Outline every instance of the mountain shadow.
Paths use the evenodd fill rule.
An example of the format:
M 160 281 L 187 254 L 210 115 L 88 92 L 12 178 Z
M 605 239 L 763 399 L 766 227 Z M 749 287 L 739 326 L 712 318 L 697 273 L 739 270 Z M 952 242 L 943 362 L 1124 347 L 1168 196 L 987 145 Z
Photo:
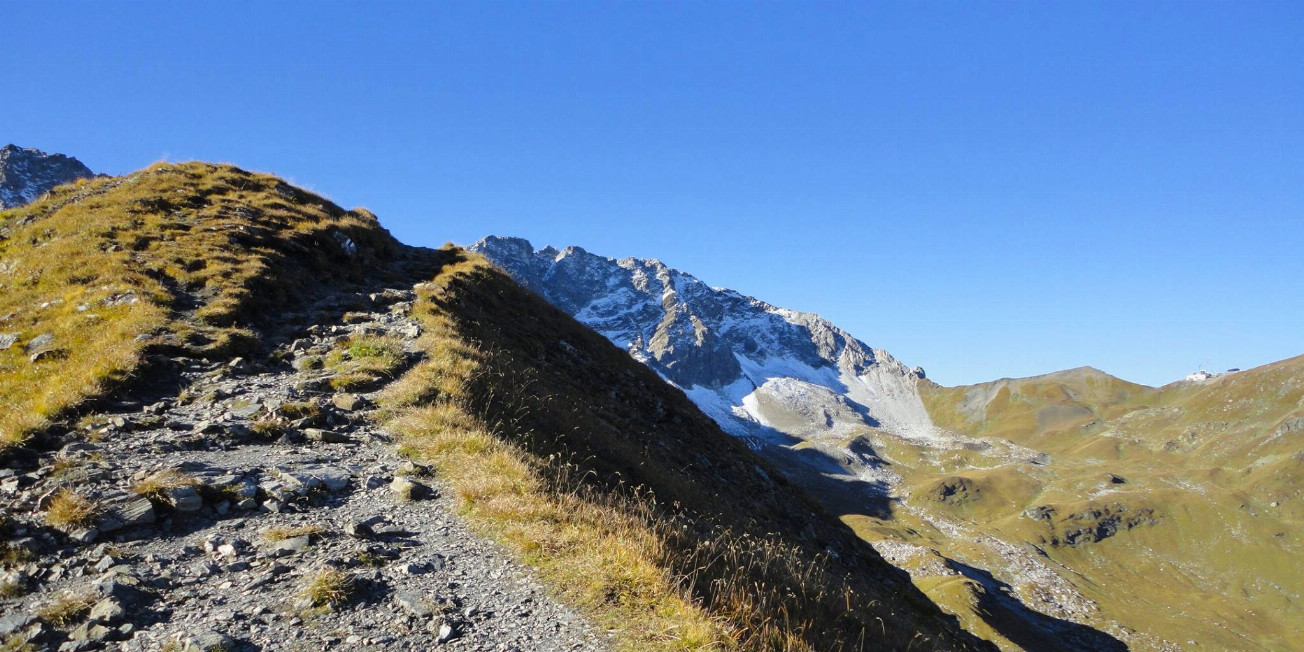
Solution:
M 948 558 L 947 564 L 962 575 L 979 583 L 984 587 L 976 609 L 986 623 L 1010 641 L 1027 650 L 1054 652 L 1126 652 L 1129 648 L 1124 642 L 1107 633 L 1088 626 L 1047 615 L 1029 608 L 1013 596 L 1012 588 L 986 571 Z

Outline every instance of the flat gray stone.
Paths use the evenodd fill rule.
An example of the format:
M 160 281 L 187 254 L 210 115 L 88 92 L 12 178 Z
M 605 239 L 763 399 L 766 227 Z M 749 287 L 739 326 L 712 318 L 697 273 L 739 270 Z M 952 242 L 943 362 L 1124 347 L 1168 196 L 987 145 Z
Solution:
M 168 491 L 167 496 L 169 501 L 178 512 L 192 512 L 197 511 L 202 508 L 203 503 L 202 498 L 195 487 L 191 486 L 174 487 Z
M 276 556 L 282 556 L 300 553 L 310 545 L 310 538 L 306 535 L 284 539 L 275 543 L 273 547 L 273 551 Z
M 249 405 L 238 408 L 230 409 L 230 414 L 235 417 L 247 419 L 257 415 L 263 411 L 263 406 L 257 402 Z
M 111 598 L 104 598 L 95 604 L 90 613 L 91 620 L 108 623 L 112 623 L 120 620 L 125 616 L 126 612 L 124 608 L 115 600 Z
M 333 396 L 332 403 L 341 410 L 352 412 L 363 408 L 366 404 L 365 400 L 355 394 L 349 393 L 340 393 Z
M 350 437 L 342 433 L 316 428 L 304 428 L 303 433 L 308 440 L 326 443 L 348 443 L 352 441 Z
M 106 508 L 99 525 L 100 532 L 111 532 L 124 528 L 151 524 L 155 522 L 156 516 L 155 509 L 151 501 L 142 496 L 124 496 L 107 502 Z
M 185 642 L 183 649 L 189 652 L 216 652 L 234 649 L 235 643 L 231 637 L 216 631 L 210 630 L 191 635 Z
M 426 600 L 423 595 L 415 591 L 397 591 L 394 595 L 394 602 L 408 612 L 413 615 L 420 618 L 428 618 L 432 616 L 433 612 L 429 607 Z
M 26 351 L 30 354 L 49 348 L 54 343 L 54 336 L 50 333 L 44 333 L 30 340 L 26 345 Z
M 0 636 L 6 636 L 10 635 L 29 624 L 35 620 L 35 614 L 21 611 L 17 611 L 0 618 Z

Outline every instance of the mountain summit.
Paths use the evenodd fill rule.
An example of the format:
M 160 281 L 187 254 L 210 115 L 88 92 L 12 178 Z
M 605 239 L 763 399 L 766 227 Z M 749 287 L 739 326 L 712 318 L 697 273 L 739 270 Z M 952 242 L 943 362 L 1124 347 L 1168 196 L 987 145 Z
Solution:
M 713 288 L 689 274 L 668 267 L 657 259 L 614 259 L 595 255 L 577 247 L 535 249 L 525 239 L 490 236 L 471 246 L 529 288 L 600 333 L 688 393 L 690 397 L 728 431 L 756 445 L 785 440 L 785 434 L 808 438 L 819 431 L 842 433 L 850 428 L 881 427 L 902 435 L 929 436 L 932 426 L 916 388 L 924 370 L 909 368 L 881 349 L 874 349 L 818 315 L 780 308 L 731 290 Z M 823 418 L 812 420 L 809 415 L 797 413 L 819 409 Z
M 48 154 L 35 148 L 22 148 L 11 144 L 0 148 L 0 209 L 17 207 L 31 202 L 54 187 L 80 179 L 94 177 L 94 173 L 77 159 L 61 154 Z

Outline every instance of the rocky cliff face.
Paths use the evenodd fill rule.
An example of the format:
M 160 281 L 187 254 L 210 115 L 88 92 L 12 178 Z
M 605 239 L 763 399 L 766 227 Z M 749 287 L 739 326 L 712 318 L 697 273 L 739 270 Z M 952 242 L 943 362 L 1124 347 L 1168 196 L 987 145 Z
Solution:
M 0 209 L 11 208 L 29 203 L 53 187 L 79 179 L 93 177 L 94 173 L 77 159 L 60 154 L 49 154 L 33 148 L 21 148 L 11 144 L 0 149 Z
M 907 367 L 882 350 L 872 348 L 818 315 L 779 308 L 731 290 L 712 288 L 691 275 L 671 268 L 655 259 L 610 259 L 574 247 L 534 249 L 526 240 L 491 236 L 471 246 L 525 285 L 625 349 L 685 391 L 729 432 L 752 439 L 773 440 L 776 433 L 804 436 L 867 426 L 888 429 L 906 436 L 930 436 L 932 428 L 915 388 L 923 370 Z
M 723 428 L 778 465 L 786 474 L 826 498 L 837 495 L 833 510 L 882 510 L 902 478 L 866 444 L 865 433 L 875 432 L 922 443 L 939 441 L 917 388 L 924 371 L 907 367 L 885 351 L 868 346 L 820 316 L 783 309 L 727 289 L 712 288 L 696 278 L 653 259 L 610 259 L 576 247 L 535 249 L 527 240 L 490 236 L 472 246 L 523 284 L 615 343 L 679 388 Z

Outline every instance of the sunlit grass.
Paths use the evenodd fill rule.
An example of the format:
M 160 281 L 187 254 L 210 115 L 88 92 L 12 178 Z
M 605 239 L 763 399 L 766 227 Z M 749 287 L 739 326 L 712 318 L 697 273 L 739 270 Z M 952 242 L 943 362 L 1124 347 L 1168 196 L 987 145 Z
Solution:
M 292 188 L 272 176 L 246 172 L 230 166 L 189 163 L 161 164 L 125 177 L 85 180 L 59 188 L 29 206 L 0 213 L 0 333 L 16 334 L 19 342 L 0 353 L 0 449 L 19 444 L 69 410 L 132 377 L 152 349 L 212 357 L 248 351 L 257 345 L 257 333 L 248 326 L 257 306 L 283 304 L 321 276 L 362 274 L 365 266 L 342 264 L 336 234 L 344 234 L 370 251 L 385 253 L 397 245 L 366 211 L 344 211 L 322 199 Z M 29 351 L 29 342 L 50 334 L 50 344 Z

